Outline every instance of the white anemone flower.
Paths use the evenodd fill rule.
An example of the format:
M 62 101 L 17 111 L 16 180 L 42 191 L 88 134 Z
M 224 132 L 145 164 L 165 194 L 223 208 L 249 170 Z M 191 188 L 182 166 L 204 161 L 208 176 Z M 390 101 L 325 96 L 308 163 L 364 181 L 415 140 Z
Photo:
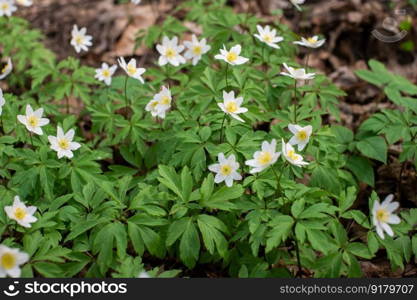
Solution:
M 223 44 L 223 49 L 220 49 L 220 54 L 215 55 L 215 59 L 222 60 L 232 65 L 240 65 L 245 63 L 249 61 L 249 59 L 244 57 L 240 56 L 241 50 L 241 45 L 237 45 L 233 46 L 230 50 L 227 50 L 225 46 Z
M 107 86 L 111 85 L 112 77 L 115 72 L 117 68 L 117 65 L 112 65 L 111 67 L 106 63 L 102 63 L 102 67 L 95 70 L 96 73 L 95 78 L 99 80 L 99 81 L 103 81 Z
M 141 3 L 141 0 L 131 0 L 131 4 L 132 3 L 137 5 Z
M 6 77 L 10 74 L 13 69 L 13 65 L 10 57 L 6 59 L 8 60 L 7 61 L 4 67 L 1 69 L 0 74 L 0 80 L 4 79 Z
M 315 73 L 306 73 L 306 70 L 302 68 L 297 69 L 290 67 L 285 63 L 284 64 L 283 63 L 284 67 L 287 71 L 288 72 L 281 72 L 281 75 L 284 75 L 292 78 L 296 80 L 309 80 L 314 79 L 315 75 Z
M 394 234 L 389 224 L 398 224 L 402 221 L 398 216 L 392 213 L 399 207 L 399 202 L 392 202 L 394 195 L 391 194 L 386 197 L 382 203 L 377 200 L 375 200 L 372 210 L 372 215 L 373 225 L 375 226 L 377 234 L 384 240 L 384 230 L 389 236 L 393 236 Z
M 275 163 L 282 153 L 276 151 L 276 140 L 274 139 L 269 143 L 263 140 L 262 144 L 261 151 L 256 151 L 254 154 L 254 158 L 245 162 L 245 164 L 253 168 L 250 171 L 251 174 L 257 173 L 262 171 Z
M 305 0 L 290 0 L 290 2 L 299 10 L 301 10 L 300 4 L 301 5 L 305 3 Z
M 228 93 L 224 91 L 223 92 L 223 103 L 218 103 L 218 105 L 224 113 L 228 114 L 229 115 L 235 119 L 242 122 L 246 122 L 243 119 L 238 116 L 239 114 L 247 112 L 248 110 L 247 108 L 241 107 L 241 105 L 243 101 L 243 97 L 239 97 L 235 98 L 235 94 L 234 91 L 232 91 Z
M 2 89 L 0 87 L 0 116 L 2 113 L 2 109 L 6 102 L 5 103 L 5 99 L 3 95 Z
M 26 107 L 26 112 L 25 110 L 26 115 L 18 115 L 17 118 L 19 122 L 26 126 L 27 130 L 34 133 L 38 135 L 43 135 L 43 131 L 42 131 L 41 127 L 46 125 L 49 124 L 49 119 L 46 118 L 42 118 L 43 112 L 43 108 L 40 108 L 35 111 L 33 111 L 32 107 L 28 104 Z
M 58 126 L 57 129 L 57 136 L 48 136 L 48 139 L 51 145 L 50 148 L 55 151 L 57 152 L 58 159 L 63 158 L 61 157 L 66 157 L 70 159 L 74 156 L 73 155 L 72 151 L 74 151 L 80 148 L 82 146 L 78 143 L 73 141 L 74 136 L 75 132 L 72 128 L 66 133 L 65 134 L 62 128 Z
M 31 0 L 16 0 L 16 2 L 17 4 L 22 6 L 29 7 L 33 5 L 33 1 Z
M 37 209 L 37 207 L 33 206 L 28 206 L 28 207 L 20 200 L 19 196 L 15 196 L 14 199 L 12 206 L 5 206 L 4 209 L 7 215 L 10 219 L 14 220 L 20 225 L 27 228 L 30 228 L 32 223 L 36 222 L 38 220 L 37 218 L 33 216 Z
M 151 278 L 151 276 L 145 271 L 141 271 L 143 272 L 140 272 L 137 278 Z
M 11 17 L 13 13 L 14 12 L 18 9 L 17 8 L 14 4 L 14 1 L 10 0 L 0 0 L 0 17 L 5 16 Z
M 307 38 L 301 37 L 301 41 L 296 41 L 292 43 L 296 44 L 310 48 L 318 48 L 322 46 L 325 42 L 326 40 L 324 39 L 320 40 L 318 36 L 315 36 Z
M 146 69 L 144 68 L 138 68 L 136 62 L 136 60 L 132 58 L 127 65 L 125 59 L 121 56 L 118 60 L 119 66 L 125 71 L 128 76 L 138 80 L 143 84 L 144 84 L 144 80 L 142 76 L 146 71 Z
M 289 140 L 289 144 L 294 145 L 298 145 L 298 151 L 302 151 L 308 143 L 311 135 L 312 133 L 312 126 L 310 125 L 303 127 L 293 124 L 288 124 L 288 129 L 293 133 L 293 137 Z
M 296 153 L 295 150 L 290 143 L 285 143 L 284 139 L 283 141 L 282 139 L 282 153 L 284 157 L 287 161 L 293 165 L 300 167 L 304 166 L 309 164 L 309 163 L 304 161 L 302 156 L 301 155 Z
M 241 180 L 242 176 L 236 171 L 239 169 L 239 164 L 236 160 L 235 156 L 232 153 L 227 159 L 223 153 L 218 153 L 218 162 L 220 163 L 210 165 L 208 168 L 210 171 L 216 173 L 214 180 L 215 183 L 220 183 L 224 181 L 228 187 L 232 186 L 234 180 Z
M 146 111 L 151 112 L 151 115 L 155 117 L 165 118 L 166 114 L 166 113 L 171 107 L 172 98 L 170 90 L 164 86 L 163 86 L 160 92 L 156 94 L 152 100 L 148 102 L 148 103 L 145 108 Z
M 29 260 L 29 256 L 27 253 L 23 252 L 16 248 L 10 248 L 4 245 L 0 245 L 0 278 L 5 278 L 3 277 L 9 276 L 13 278 L 17 278 L 21 276 L 21 271 L 20 266 L 24 264 Z
M 166 36 L 164 36 L 162 40 L 162 44 L 157 44 L 156 48 L 160 55 L 158 62 L 160 66 L 163 66 L 169 63 L 170 64 L 174 66 L 180 66 L 178 65 L 183 64 L 186 62 L 184 57 L 180 54 L 184 49 L 184 45 L 178 45 L 178 37 L 174 36 L 171 40 Z
M 184 41 L 184 44 L 187 49 L 187 50 L 184 55 L 185 59 L 192 60 L 192 64 L 195 65 L 199 62 L 203 54 L 207 53 L 211 48 L 207 43 L 206 39 L 204 37 L 200 42 L 198 39 L 195 35 L 192 35 L 192 41 Z
M 278 44 L 280 42 L 284 40 L 284 38 L 275 34 L 277 34 L 276 29 L 271 29 L 269 25 L 263 27 L 259 25 L 257 25 L 258 34 L 254 34 L 255 37 L 262 42 L 273 48 L 278 49 L 280 48 Z
M 72 36 L 70 44 L 74 47 L 76 52 L 79 53 L 82 51 L 88 51 L 88 47 L 92 46 L 92 36 L 86 34 L 87 29 L 84 27 L 78 30 L 78 26 L 74 24 L 73 27 L 71 34 Z

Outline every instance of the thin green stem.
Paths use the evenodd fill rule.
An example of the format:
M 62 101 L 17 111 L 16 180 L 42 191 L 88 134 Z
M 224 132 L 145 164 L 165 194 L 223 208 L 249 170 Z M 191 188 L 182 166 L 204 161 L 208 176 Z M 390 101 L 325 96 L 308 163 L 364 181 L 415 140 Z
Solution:
M 126 107 L 129 107 L 129 102 L 127 94 L 127 81 L 128 83 L 129 76 L 126 76 L 125 79 L 124 91 L 125 95 L 125 99 Z
M 220 143 L 224 142 L 223 141 L 223 132 L 224 124 L 226 119 L 226 115 L 225 113 L 222 121 L 222 122 L 220 134 Z
M 29 132 L 31 144 L 32 146 L 32 148 L 34 148 L 33 137 L 32 136 L 32 132 Z
M 294 122 L 296 125 L 297 121 L 297 81 L 295 78 L 294 89 Z
M 228 70 L 229 66 L 227 62 L 226 67 L 225 76 L 226 84 L 226 88 L 229 89 L 228 76 Z
M 282 170 L 279 176 L 278 175 L 274 168 L 273 169 L 273 165 L 271 168 L 274 174 L 277 181 L 277 194 L 280 195 L 281 195 L 282 190 L 281 186 L 280 181 L 284 172 L 285 165 L 284 165 Z

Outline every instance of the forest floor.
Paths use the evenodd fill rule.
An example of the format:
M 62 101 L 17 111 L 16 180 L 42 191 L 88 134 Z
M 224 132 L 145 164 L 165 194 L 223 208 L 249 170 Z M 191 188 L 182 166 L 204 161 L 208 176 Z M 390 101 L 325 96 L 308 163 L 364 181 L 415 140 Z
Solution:
M 247 1 L 235 0 L 227 2 L 238 12 L 250 12 L 271 21 L 278 21 L 286 24 L 302 36 L 321 34 L 327 38 L 326 45 L 312 53 L 309 60 L 311 66 L 326 74 L 348 95 L 340 100 L 340 105 L 342 124 L 354 130 L 375 111 L 392 106 L 379 89 L 361 80 L 353 74 L 355 70 L 367 68 L 367 60 L 376 59 L 384 63 L 391 72 L 407 77 L 411 81 L 417 84 L 417 49 L 403 49 L 411 44 L 417 45 L 417 8 L 407 5 L 407 1 L 361 0 L 307 0 L 302 13 L 298 13 L 287 0 L 255 0 Z M 151 65 L 156 59 L 155 51 L 144 48 L 134 49 L 135 34 L 140 30 L 162 22 L 165 16 L 175 14 L 174 9 L 181 0 L 143 1 L 139 6 L 130 3 L 118 4 L 116 0 L 37 0 L 34 6 L 19 10 L 18 15 L 30 21 L 33 27 L 40 29 L 47 38 L 45 44 L 61 58 L 76 54 L 69 43 L 73 23 L 88 28 L 88 33 L 94 35 L 94 48 L 80 57 L 84 64 L 96 67 L 103 61 L 115 63 L 118 56 L 130 56 L 134 55 L 140 59 L 140 65 Z M 395 193 L 403 207 L 417 207 L 417 182 L 414 168 L 411 163 L 406 167 L 400 179 L 401 166 L 397 159 L 400 150 L 393 147 L 390 151 L 389 164 L 376 166 L 376 191 L 380 194 Z M 387 260 L 376 260 L 362 262 L 363 271 L 367 277 L 417 277 L 417 265 L 408 265 L 404 271 L 392 271 Z M 372 31 L 376 29 L 388 35 L 398 34 L 395 23 L 400 23 L 406 19 L 411 20 L 411 29 L 403 39 L 395 43 L 382 42 L 373 36 Z M 218 277 L 226 274 L 219 274 L 214 266 L 208 266 L 203 270 L 195 270 L 190 276 Z M 360 193 L 363 203 L 358 205 L 366 205 L 366 200 L 371 190 L 368 186 L 364 185 Z M 278 9 L 284 10 L 282 17 L 273 16 L 271 12 Z M 300 60 L 306 54 L 301 51 Z M 169 267 L 176 267 L 174 262 Z

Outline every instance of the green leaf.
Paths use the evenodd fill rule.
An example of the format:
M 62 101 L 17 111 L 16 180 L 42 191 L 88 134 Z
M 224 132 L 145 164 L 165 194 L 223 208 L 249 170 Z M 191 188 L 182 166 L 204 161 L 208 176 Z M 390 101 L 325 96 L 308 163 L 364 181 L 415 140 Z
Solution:
M 364 139 L 360 141 L 356 144 L 357 149 L 364 155 L 367 157 L 386 163 L 387 157 L 387 145 L 384 139 L 378 136 L 372 136 L 374 137 L 369 137 Z
M 268 225 L 273 228 L 268 232 L 267 236 L 268 238 L 266 242 L 266 248 L 265 250 L 267 253 L 279 246 L 282 242 L 286 240 L 291 230 L 294 223 L 294 219 L 292 217 L 284 215 L 275 217 Z
M 363 182 L 373 187 L 375 183 L 374 176 L 374 171 L 372 166 L 368 159 L 358 156 L 350 156 L 347 161 L 346 166 L 346 167 L 352 171 L 359 181 Z
M 191 219 L 189 219 L 186 224 L 186 226 L 181 238 L 179 247 L 180 251 L 180 258 L 188 268 L 194 268 L 195 264 L 198 259 L 200 250 L 200 241 L 197 230 L 195 225 Z
M 208 251 L 213 255 L 216 247 L 219 253 L 223 258 L 226 254 L 227 250 L 227 242 L 223 234 L 227 232 L 227 228 L 224 223 L 215 217 L 207 215 L 199 215 L 197 219 L 198 226 L 202 235 L 204 243 Z
M 348 251 L 356 256 L 357 256 L 368 259 L 372 258 L 372 256 L 370 252 L 368 247 L 364 244 L 362 243 L 352 242 L 354 243 L 349 243 L 348 247 L 345 249 Z

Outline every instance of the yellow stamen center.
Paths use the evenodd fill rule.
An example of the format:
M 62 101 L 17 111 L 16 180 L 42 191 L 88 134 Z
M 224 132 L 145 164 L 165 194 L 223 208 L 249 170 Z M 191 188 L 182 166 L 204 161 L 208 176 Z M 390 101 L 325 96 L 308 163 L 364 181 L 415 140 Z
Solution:
M 79 35 L 80 36 L 76 36 L 75 39 L 76 44 L 80 45 L 84 43 L 84 37 Z
M 135 67 L 132 65 L 128 65 L 127 68 L 127 73 L 131 76 L 133 76 L 136 72 L 136 67 Z
M 238 107 L 235 102 L 231 101 L 229 102 L 227 102 L 225 106 L 226 110 L 230 113 L 233 113 L 237 111 L 238 109 Z
M 194 46 L 192 51 L 194 51 L 192 52 L 196 55 L 201 55 L 202 51 L 202 47 L 200 46 Z
M 267 152 L 262 152 L 260 156 L 258 158 L 258 163 L 262 165 L 268 164 L 272 159 L 272 157 L 271 153 Z
M 228 52 L 226 56 L 226 58 L 229 62 L 233 62 L 237 60 L 238 55 L 236 53 L 232 52 Z
M 16 263 L 16 256 L 11 253 L 5 253 L 1 258 L 0 263 L 0 267 L 2 267 L 4 269 L 9 270 L 15 267 Z
M 2 69 L 1 73 L 3 74 L 4 73 L 7 71 L 9 65 L 7 63 Z
M 151 103 L 150 105 L 152 109 L 154 109 L 159 103 L 156 101 L 152 102 Z
M 34 115 L 30 115 L 32 116 L 29 116 L 28 121 L 28 125 L 31 127 L 37 127 L 39 122 L 39 118 Z
M 104 69 L 102 73 L 103 77 L 109 78 L 107 77 L 110 77 L 110 71 L 106 69 L 105 71 Z
M 304 130 L 300 130 L 296 135 L 298 139 L 302 141 L 306 140 L 308 136 L 307 134 Z
M 7 3 L 2 3 L 1 8 L 4 12 L 5 11 L 9 9 L 9 4 Z
M 174 58 L 176 55 L 176 51 L 174 49 L 170 48 L 169 47 L 166 51 L 165 56 L 169 58 Z
M 311 37 L 306 40 L 311 44 L 313 44 L 317 42 L 317 38 L 316 38 Z
M 19 220 L 23 220 L 27 214 L 25 209 L 19 207 L 15 209 L 14 214 L 15 218 Z
M 287 153 L 287 155 L 290 159 L 294 161 L 298 160 L 298 156 L 295 152 L 294 150 L 289 150 Z
M 222 165 L 220 171 L 221 174 L 225 176 L 230 175 L 232 172 L 232 168 L 231 166 L 226 164 L 227 165 Z
M 164 105 L 169 105 L 171 101 L 171 99 L 167 96 L 163 96 L 160 101 L 161 104 Z
M 263 36 L 263 40 L 268 43 L 272 42 L 272 36 L 267 34 Z
M 376 211 L 376 219 L 381 222 L 387 222 L 389 218 L 389 214 L 390 215 L 388 211 L 382 208 L 381 208 Z
M 64 150 L 68 150 L 70 145 L 69 141 L 66 139 L 61 139 L 59 140 L 58 141 L 58 145 L 60 148 Z

